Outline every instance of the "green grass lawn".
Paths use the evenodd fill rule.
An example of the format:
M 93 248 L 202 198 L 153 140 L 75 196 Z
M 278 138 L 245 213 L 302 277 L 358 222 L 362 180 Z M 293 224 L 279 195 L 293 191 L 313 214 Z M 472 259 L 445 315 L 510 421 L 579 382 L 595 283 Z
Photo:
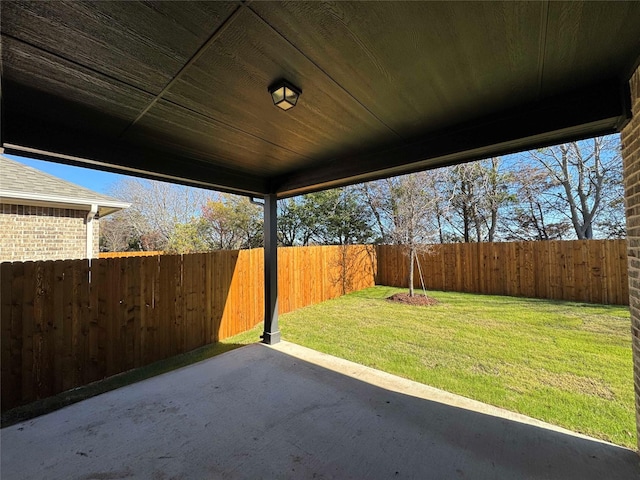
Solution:
M 395 304 L 384 299 L 401 289 L 378 286 L 280 316 L 280 328 L 284 339 L 308 347 L 484 402 L 514 411 L 624 446 L 635 448 L 635 432 L 630 317 L 627 307 L 444 292 L 430 292 L 441 303 L 430 307 L 418 307 Z

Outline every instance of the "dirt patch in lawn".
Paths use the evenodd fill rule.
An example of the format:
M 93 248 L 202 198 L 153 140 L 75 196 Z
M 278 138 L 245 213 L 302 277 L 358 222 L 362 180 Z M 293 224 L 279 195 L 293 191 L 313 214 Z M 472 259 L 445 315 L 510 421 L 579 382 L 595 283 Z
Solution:
M 419 306 L 430 306 L 435 305 L 439 302 L 434 298 L 423 295 L 415 295 L 412 297 L 407 293 L 397 293 L 387 298 L 388 301 L 410 305 Z

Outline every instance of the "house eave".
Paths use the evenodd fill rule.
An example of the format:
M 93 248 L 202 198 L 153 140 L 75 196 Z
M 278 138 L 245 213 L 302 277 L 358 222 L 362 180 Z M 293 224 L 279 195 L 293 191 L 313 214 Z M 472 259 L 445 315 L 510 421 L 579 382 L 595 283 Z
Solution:
M 52 195 L 32 194 L 28 193 L 0 191 L 0 203 L 19 205 L 72 209 L 86 211 L 90 211 L 92 205 L 98 205 L 98 215 L 102 217 L 126 208 L 130 207 L 131 203 L 85 198 L 71 198 L 62 196 Z

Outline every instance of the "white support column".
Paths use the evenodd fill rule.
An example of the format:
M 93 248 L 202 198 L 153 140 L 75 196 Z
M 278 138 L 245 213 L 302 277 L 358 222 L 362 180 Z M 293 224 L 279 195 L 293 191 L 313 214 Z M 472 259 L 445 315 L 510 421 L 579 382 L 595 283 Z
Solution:
M 277 197 L 274 193 L 264 196 L 265 203 L 264 208 L 264 281 L 265 303 L 264 330 L 262 337 L 263 343 L 271 345 L 279 342 L 281 337 L 278 325 L 278 281 L 277 248 Z

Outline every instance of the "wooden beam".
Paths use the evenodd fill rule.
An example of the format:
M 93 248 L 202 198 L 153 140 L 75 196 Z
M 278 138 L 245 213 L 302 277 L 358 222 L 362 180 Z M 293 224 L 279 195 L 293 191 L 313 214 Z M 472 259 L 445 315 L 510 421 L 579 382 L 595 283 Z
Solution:
M 427 132 L 422 136 L 402 144 L 375 145 L 368 149 L 350 155 L 317 162 L 315 167 L 281 176 L 273 184 L 280 198 L 371 180 L 527 150 L 593 136 L 614 133 L 630 118 L 629 96 L 622 81 L 612 80 L 560 96 L 551 98 L 516 109 L 436 132 Z
M 3 108 L 2 145 L 5 153 L 40 159 L 82 167 L 170 182 L 244 195 L 263 195 L 267 190 L 267 180 L 245 172 L 236 171 L 205 161 L 179 155 L 166 151 L 153 149 L 130 144 L 117 138 L 96 136 L 51 122 L 23 115 L 16 111 L 9 111 Z

